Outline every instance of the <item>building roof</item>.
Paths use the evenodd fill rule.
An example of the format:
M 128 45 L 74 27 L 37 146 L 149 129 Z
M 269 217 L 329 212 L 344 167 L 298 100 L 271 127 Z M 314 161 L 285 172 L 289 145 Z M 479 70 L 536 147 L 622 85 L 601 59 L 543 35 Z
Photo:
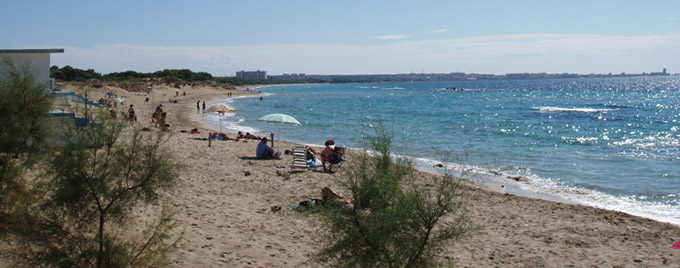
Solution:
M 62 48 L 56 48 L 52 49 L 0 49 L 0 54 L 9 54 L 28 53 L 64 53 L 64 49 Z

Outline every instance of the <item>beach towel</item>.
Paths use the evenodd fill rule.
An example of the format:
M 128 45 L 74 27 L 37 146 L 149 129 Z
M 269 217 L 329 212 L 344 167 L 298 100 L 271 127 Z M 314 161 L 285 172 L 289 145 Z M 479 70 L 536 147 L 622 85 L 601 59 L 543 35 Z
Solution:
M 680 239 L 679 241 L 672 245 L 671 248 L 678 249 L 680 249 Z

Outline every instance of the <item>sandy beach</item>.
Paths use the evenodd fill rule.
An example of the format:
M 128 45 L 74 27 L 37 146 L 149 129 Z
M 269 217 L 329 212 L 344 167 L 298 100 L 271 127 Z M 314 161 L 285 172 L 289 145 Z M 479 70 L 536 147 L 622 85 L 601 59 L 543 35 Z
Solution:
M 313 218 L 303 216 L 288 204 L 319 197 L 321 188 L 328 186 L 343 193 L 337 182 L 344 174 L 347 167 L 334 174 L 309 171 L 289 174 L 292 156 L 284 156 L 279 160 L 252 160 L 258 141 L 213 141 L 208 148 L 208 133 L 217 131 L 214 126 L 200 122 L 202 115 L 196 112 L 196 102 L 205 100 L 208 105 L 217 97 L 225 97 L 230 91 L 235 97 L 256 92 L 250 91 L 220 89 L 207 86 L 199 87 L 184 86 L 179 91 L 178 103 L 168 102 L 175 94 L 174 88 L 159 86 L 151 91 L 149 104 L 144 104 L 144 94 L 129 92 L 122 89 L 105 86 L 94 90 L 93 95 L 98 96 L 112 90 L 135 106 L 139 118 L 135 128 L 154 127 L 149 118 L 156 106 L 162 104 L 173 127 L 167 146 L 186 168 L 181 172 L 178 186 L 166 195 L 166 200 L 174 206 L 180 231 L 184 232 L 181 247 L 172 258 L 173 267 L 323 267 L 323 264 L 309 263 L 309 257 L 317 252 L 316 235 L 318 227 Z M 447 248 L 442 256 L 459 267 L 680 267 L 680 250 L 670 248 L 680 237 L 680 227 L 622 213 L 594 208 L 506 194 L 481 184 L 466 182 L 465 187 L 470 194 L 468 205 L 473 222 L 481 228 L 469 238 Z M 139 215 L 155 215 L 158 211 L 139 211 Z M 181 133 L 198 127 L 200 134 Z M 280 148 L 291 148 L 292 144 L 283 142 Z M 420 172 L 423 179 L 436 175 Z M 280 211 L 272 210 L 274 206 L 282 207 Z

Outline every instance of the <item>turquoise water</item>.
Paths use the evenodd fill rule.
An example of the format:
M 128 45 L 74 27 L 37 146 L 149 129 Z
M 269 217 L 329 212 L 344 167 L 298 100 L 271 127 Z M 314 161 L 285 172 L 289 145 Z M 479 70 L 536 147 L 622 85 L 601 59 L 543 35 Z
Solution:
M 621 211 L 662 221 L 680 224 L 680 77 L 629 78 L 438 82 L 358 84 L 303 85 L 260 88 L 265 94 L 262 101 L 258 98 L 222 99 L 236 108 L 237 113 L 224 119 L 222 125 L 228 129 L 264 133 L 280 131 L 282 139 L 308 144 L 322 144 L 327 138 L 334 138 L 337 143 L 357 148 L 361 146 L 360 135 L 379 118 L 393 132 L 398 154 L 413 157 L 418 165 L 426 169 L 443 162 L 455 172 L 465 172 L 468 178 L 506 186 L 512 191 L 551 197 L 565 201 Z M 256 121 L 260 117 L 270 113 L 285 113 L 301 121 L 302 126 L 280 126 Z M 519 183 L 506 177 L 517 175 L 527 176 L 528 181 Z M 218 125 L 217 115 L 208 115 L 204 120 Z

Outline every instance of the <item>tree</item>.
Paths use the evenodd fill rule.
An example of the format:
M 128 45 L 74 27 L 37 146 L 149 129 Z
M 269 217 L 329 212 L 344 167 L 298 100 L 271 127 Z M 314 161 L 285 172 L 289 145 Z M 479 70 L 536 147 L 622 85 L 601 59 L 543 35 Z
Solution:
M 50 67 L 50 76 L 56 79 L 64 81 L 85 81 L 91 79 L 100 79 L 102 78 L 101 74 L 96 72 L 92 69 L 84 70 L 76 68 L 67 65 L 60 69 L 57 65 Z
M 23 213 L 23 220 L 13 226 L 13 233 L 16 239 L 14 253 L 16 264 L 27 266 L 88 267 L 133 267 L 161 265 L 166 256 L 176 245 L 178 238 L 170 234 L 175 225 L 169 214 L 163 211 L 154 223 L 150 224 L 145 236 L 126 229 L 136 219 L 131 209 L 159 201 L 159 191 L 174 186 L 180 167 L 163 147 L 165 136 L 162 132 L 148 133 L 130 129 L 124 121 L 110 119 L 103 110 L 94 119 L 100 122 L 86 127 L 69 127 L 62 137 L 64 144 L 58 147 L 46 162 L 44 174 L 35 189 L 42 197 L 36 205 Z
M 23 179 L 24 169 L 31 166 L 35 161 L 45 142 L 49 128 L 47 115 L 50 109 L 52 101 L 47 92 L 46 85 L 36 82 L 36 77 L 30 65 L 17 66 L 8 58 L 3 58 L 1 64 L 6 65 L 5 72 L 0 77 L 4 78 L 0 83 L 0 230 L 3 229 L 3 222 L 10 220 L 16 208 L 22 200 L 28 197 Z
M 8 66 L 5 76 L 6 81 L 0 81 L 0 152 L 12 154 L 14 157 L 18 157 L 21 153 L 29 152 L 30 153 L 39 151 L 42 147 L 48 132 L 47 116 L 52 104 L 52 99 L 49 97 L 46 85 L 36 82 L 36 77 L 29 64 L 17 67 L 9 58 L 4 58 L 3 63 Z
M 316 257 L 320 261 L 329 262 L 342 267 L 428 267 L 438 264 L 436 257 L 446 244 L 465 237 L 474 228 L 465 209 L 464 194 L 459 187 L 460 180 L 447 175 L 436 178 L 431 189 L 425 189 L 419 185 L 412 165 L 408 160 L 401 158 L 396 160 L 391 158 L 391 138 L 380 122 L 375 129 L 375 136 L 366 136 L 367 148 L 373 151 L 372 155 L 366 151 L 354 157 L 353 165 L 341 183 L 351 194 L 354 201 L 352 206 L 340 205 L 326 205 L 318 210 L 326 230 L 324 247 Z

